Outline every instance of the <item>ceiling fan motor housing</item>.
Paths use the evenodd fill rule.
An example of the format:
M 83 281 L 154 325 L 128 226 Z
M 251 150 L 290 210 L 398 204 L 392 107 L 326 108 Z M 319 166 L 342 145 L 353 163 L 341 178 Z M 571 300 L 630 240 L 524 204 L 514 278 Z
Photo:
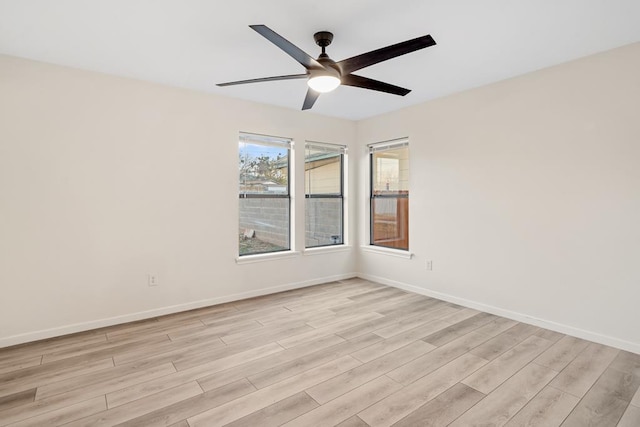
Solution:
M 314 39 L 317 45 L 322 48 L 322 52 L 316 60 L 326 69 L 319 72 L 310 71 L 310 75 L 312 76 L 320 74 L 325 75 L 331 75 L 340 78 L 341 76 L 341 70 L 337 63 L 331 59 L 325 51 L 325 48 L 330 45 L 333 39 L 333 33 L 326 31 L 322 31 L 314 33 Z

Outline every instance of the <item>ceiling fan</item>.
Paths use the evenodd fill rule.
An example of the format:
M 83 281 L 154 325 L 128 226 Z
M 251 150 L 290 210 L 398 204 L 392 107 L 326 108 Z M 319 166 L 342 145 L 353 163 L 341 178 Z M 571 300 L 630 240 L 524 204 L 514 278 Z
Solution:
M 306 69 L 306 73 L 260 78 L 216 84 L 219 86 L 226 86 L 260 82 L 308 78 L 308 90 L 301 110 L 311 109 L 321 93 L 329 92 L 341 85 L 345 85 L 378 91 L 403 96 L 407 95 L 410 90 L 387 83 L 353 74 L 353 72 L 381 62 L 437 44 L 430 35 L 420 37 L 375 50 L 337 62 L 330 59 L 325 50 L 331 43 L 334 35 L 326 30 L 314 34 L 315 43 L 322 48 L 322 53 L 315 59 L 265 25 L 250 25 L 251 28 L 270 41 L 301 64 Z

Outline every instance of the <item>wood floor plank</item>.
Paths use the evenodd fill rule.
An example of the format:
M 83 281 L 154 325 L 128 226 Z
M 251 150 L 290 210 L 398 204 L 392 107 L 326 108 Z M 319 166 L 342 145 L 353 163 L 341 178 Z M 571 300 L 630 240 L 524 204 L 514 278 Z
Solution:
M 482 326 L 496 319 L 496 316 L 486 313 L 479 313 L 474 316 L 459 322 L 449 327 L 423 338 L 423 340 L 436 346 L 441 346 Z
M 6 362 L 0 364 L 0 374 L 16 371 L 26 368 L 40 365 L 42 360 L 42 355 L 27 358 L 23 357 L 17 358 L 14 360 L 9 360 Z
M 203 325 L 198 328 L 191 328 L 187 330 L 173 331 L 169 332 L 168 335 L 171 341 L 178 342 L 184 342 L 188 340 L 202 339 L 201 340 L 220 338 L 219 337 L 251 329 L 256 329 L 265 326 L 256 320 L 252 319 L 229 324 L 219 325 Z
M 375 308 L 376 313 L 381 314 L 387 318 L 400 320 L 407 319 L 417 316 L 429 315 L 433 319 L 451 315 L 453 313 L 460 311 L 460 307 L 441 301 L 430 299 L 424 301 L 420 295 L 413 295 L 412 298 L 407 297 L 396 303 L 383 305 Z
M 107 341 L 106 334 L 94 331 L 90 331 L 85 333 L 81 333 L 43 340 L 32 343 L 23 344 L 1 349 L 0 354 L 0 363 L 10 363 L 19 360 L 40 356 L 48 352 L 71 348 L 84 347 L 92 344 L 101 343 Z
M 545 329 L 539 329 L 539 331 L 535 333 L 538 336 L 552 342 L 556 342 L 563 338 L 565 335 L 561 333 Z
M 363 316 L 367 317 L 367 320 L 371 320 L 382 317 L 381 315 L 377 314 L 373 316 L 369 313 L 363 314 L 343 313 L 341 314 L 334 314 L 334 316 L 330 318 L 325 318 L 320 320 L 314 321 L 308 321 L 305 323 L 313 328 L 317 329 L 330 326 L 340 322 L 353 323 L 357 323 L 357 320 L 363 317 Z
M 263 316 L 271 314 L 285 314 L 291 311 L 281 306 L 274 305 L 273 307 L 269 307 L 269 306 L 250 311 L 238 310 L 232 314 L 226 313 L 217 313 L 213 315 L 200 317 L 200 319 L 205 325 L 212 326 L 218 326 L 232 324 L 249 320 L 254 320 Z
M 398 382 L 406 385 L 411 383 L 445 365 L 451 361 L 466 353 L 471 349 L 490 338 L 486 336 L 472 332 L 436 349 L 386 374 L 391 378 Z
M 305 392 L 300 392 L 235 421 L 228 424 L 224 427 L 253 427 L 257 426 L 264 427 L 277 427 L 314 409 L 320 405 Z
M 36 388 L 32 388 L 24 391 L 0 397 L 0 411 L 23 405 L 34 401 L 36 393 Z
M 640 408 L 633 405 L 629 405 L 619 422 L 617 427 L 636 427 L 640 426 Z
M 622 361 L 614 367 L 612 363 L 598 379 L 567 418 L 563 425 L 570 426 L 615 426 L 621 418 L 640 385 L 640 376 L 635 375 L 632 369 L 618 369 L 626 367 L 624 361 L 629 359 L 622 357 Z
M 451 427 L 459 427 L 471 425 L 480 425 L 503 426 L 558 374 L 554 371 L 532 363 L 525 367 L 505 382 L 493 392 L 478 403 L 449 425 Z
M 460 310 L 460 307 L 441 301 L 419 295 L 411 295 L 411 298 L 407 297 L 395 303 L 382 306 L 375 309 L 376 312 L 390 318 L 406 318 L 426 313 L 433 313 L 437 310 L 447 308 L 442 313 L 434 314 L 434 317 L 438 316 L 440 317 L 452 314 Z
M 36 400 L 42 400 L 60 393 L 68 397 L 77 396 L 93 397 L 99 395 L 104 395 L 115 390 L 151 380 L 157 378 L 176 372 L 175 368 L 171 363 L 167 363 L 142 369 L 131 368 L 126 371 L 115 371 L 119 368 L 114 368 L 96 373 L 48 384 L 38 387 L 36 395 Z
M 355 351 L 367 347 L 381 339 L 380 337 L 370 334 L 345 342 L 323 350 L 318 351 L 263 371 L 247 377 L 258 389 L 263 388 L 282 380 L 333 360 L 350 354 Z
M 197 383 L 194 381 L 158 393 L 153 395 L 142 398 L 130 403 L 114 409 L 111 408 L 77 420 L 77 421 L 67 424 L 66 427 L 105 426 L 113 426 L 125 422 L 195 396 L 202 394 L 202 390 Z
M 308 330 L 309 327 L 306 326 L 302 327 L 296 327 L 271 334 L 271 333 L 245 341 L 243 341 L 227 346 L 205 351 L 200 351 L 194 354 L 188 354 L 173 359 L 174 364 L 178 370 L 183 370 L 191 368 L 195 366 L 202 365 L 218 359 L 242 352 L 247 351 L 266 345 L 272 344 L 280 337 L 286 337 L 296 333 Z
M 306 391 L 314 400 L 321 404 L 325 404 L 341 395 L 346 393 L 381 376 L 394 369 L 432 350 L 433 346 L 422 341 L 414 341 L 414 342 L 374 360 L 363 364 L 338 376 L 311 388 Z
M 174 316 L 173 320 L 159 320 L 154 326 L 136 331 L 125 332 L 118 330 L 107 334 L 108 342 L 117 343 L 123 341 L 128 341 L 138 339 L 148 339 L 152 337 L 164 337 L 171 333 L 177 333 L 201 328 L 206 325 L 197 318 L 185 317 L 187 318 L 175 318 Z
M 562 424 L 563 427 L 616 427 L 627 407 L 628 403 L 612 396 L 592 394 L 585 396 Z
M 105 335 L 116 332 L 124 334 L 129 333 L 134 333 L 149 328 L 153 328 L 159 324 L 159 317 L 152 317 L 154 318 L 143 319 L 136 321 L 106 327 L 101 330 Z
M 144 427 L 171 426 L 184 422 L 189 427 L 186 419 L 246 395 L 256 390 L 245 378 L 224 386 L 169 405 L 120 424 L 119 427 Z
M 480 311 L 474 309 L 468 308 L 462 308 L 462 309 L 449 315 L 443 317 L 440 319 L 450 323 L 455 324 L 465 320 L 476 315 L 480 313 Z
M 171 389 L 185 383 L 198 380 L 198 379 L 239 365 L 243 363 L 248 362 L 276 353 L 283 351 L 283 348 L 275 343 L 271 343 L 264 346 L 237 353 L 186 369 L 172 372 L 158 378 L 151 378 L 146 381 L 141 381 L 128 387 L 122 387 L 117 390 L 107 393 L 107 401 L 110 409 L 130 402 L 144 396 L 149 396 L 164 390 Z
M 63 360 L 46 365 L 36 365 L 14 371 L 7 372 L 1 375 L 0 376 L 0 396 L 4 387 L 2 387 L 13 382 L 39 378 L 50 378 L 57 375 L 61 376 L 70 371 L 81 366 L 92 366 L 96 364 L 96 360 L 110 360 L 110 366 L 113 366 L 113 361 L 109 358 L 93 358 L 90 363 L 82 362 Z
M 581 339 L 568 336 L 565 336 L 543 353 L 535 359 L 535 363 L 549 368 L 558 372 L 565 368 L 573 359 L 585 349 L 589 342 Z
M 446 322 L 437 319 L 433 321 L 422 325 L 416 328 L 381 341 L 366 348 L 352 353 L 352 356 L 363 362 L 368 362 L 400 348 L 401 348 L 434 332 L 442 329 L 450 325 Z
M 366 334 L 374 332 L 382 328 L 386 327 L 395 323 L 398 321 L 396 318 L 391 318 L 384 315 L 383 317 L 353 326 L 337 332 L 337 336 L 338 335 L 346 339 L 352 339 L 360 336 Z
M 471 353 L 488 360 L 492 360 L 514 347 L 535 333 L 539 328 L 530 325 L 519 323 L 508 329 L 475 348 L 470 351 Z
M 580 399 L 574 396 L 549 386 L 547 386 L 508 422 L 505 426 L 512 427 L 537 427 L 560 426 L 569 414 L 576 406 Z
M 635 394 L 631 402 L 631 404 L 636 406 L 639 407 L 640 407 L 640 388 Z
M 306 332 L 311 332 L 317 330 L 303 322 L 298 322 L 284 325 L 268 326 L 264 326 L 260 328 L 245 330 L 231 334 L 225 335 L 220 338 L 226 345 L 230 345 L 244 341 L 252 340 L 257 337 L 273 336 L 274 340 L 278 340 L 274 337 L 282 337 L 284 339 L 290 336 L 292 331 L 296 335 Z
M 336 310 L 343 308 L 355 306 L 356 302 L 353 300 L 346 297 L 338 298 L 332 299 L 329 298 L 324 301 L 314 301 L 312 300 L 297 304 L 288 304 L 284 306 L 289 310 L 296 313 L 302 313 L 317 310 L 326 309 L 330 310 L 336 314 Z
M 420 295 L 412 294 L 407 294 L 390 297 L 388 300 L 382 299 L 368 305 L 363 303 L 359 304 L 357 307 L 353 307 L 353 312 L 365 312 L 372 311 L 390 318 L 398 318 L 409 317 L 421 313 L 421 310 L 428 310 L 434 308 L 438 305 L 446 305 L 446 303 L 433 303 L 430 301 L 425 302 L 424 297 Z M 340 310 L 347 311 L 345 307 Z M 337 312 L 338 310 L 332 309 Z
M 554 387 L 580 398 L 584 396 L 617 355 L 619 350 L 599 344 L 591 343 L 555 378 L 551 384 Z
M 381 376 L 303 415 L 285 424 L 286 427 L 305 427 L 309 426 L 322 427 L 331 427 L 351 417 L 366 408 L 377 402 L 403 387 L 396 382 L 385 376 Z
M 310 331 L 303 332 L 278 340 L 279 344 L 286 348 L 291 348 L 298 345 L 311 342 L 315 340 L 331 334 L 339 334 L 340 331 L 360 323 L 365 323 L 382 317 L 377 313 L 368 313 L 355 315 L 324 327 L 316 328 Z
M 55 410 L 11 424 L 14 427 L 31 427 L 54 426 L 65 424 L 93 414 L 97 413 L 106 409 L 106 404 L 103 396 L 99 396 L 92 399 L 90 399 Z
M 374 331 L 374 333 L 384 338 L 390 338 L 402 333 L 435 321 L 440 315 L 445 315 L 449 314 L 454 310 L 458 310 L 447 306 L 443 306 L 432 311 L 428 311 L 424 313 L 403 318 L 396 322 L 386 327 Z
M 625 401 L 630 402 L 640 386 L 640 376 L 631 373 L 616 369 L 611 365 L 601 376 L 589 392 L 593 392 L 597 390 Z
M 549 341 L 536 336 L 531 336 L 521 343 L 492 361 L 461 382 L 485 394 L 488 394 L 539 355 L 551 345 Z
M 152 346 L 159 343 L 170 342 L 169 336 L 165 335 L 150 337 L 152 338 L 137 337 L 137 339 L 129 339 L 125 342 L 114 343 L 109 341 L 80 348 L 76 348 L 69 350 L 65 350 L 43 354 L 42 365 L 49 363 L 78 356 L 84 356 L 89 355 L 93 358 L 102 358 L 113 357 L 114 355 L 144 346 Z
M 467 386 L 461 383 L 458 383 L 432 400 L 426 403 L 393 425 L 393 427 L 413 427 L 417 426 L 426 427 L 434 427 L 445 426 L 457 418 L 480 400 L 486 396 L 482 393 Z
M 30 418 L 39 416 L 43 414 L 67 407 L 68 406 L 88 400 L 84 395 L 70 395 L 59 394 L 47 399 L 35 400 L 32 402 L 0 411 L 0 426 L 4 426 Z
M 266 326 L 271 326 L 289 324 L 292 322 L 303 322 L 313 327 L 318 327 L 311 322 L 336 319 L 337 315 L 332 311 L 325 308 L 303 312 L 292 312 L 282 315 L 274 315 L 262 317 L 256 320 L 259 324 Z
M 188 419 L 190 427 L 207 426 L 222 426 L 266 407 L 342 373 L 360 364 L 357 360 L 349 356 L 345 356 L 269 386 L 202 413 Z
M 0 396 L 4 396 L 27 390 L 39 386 L 72 378 L 79 377 L 95 372 L 99 372 L 114 366 L 112 358 L 93 360 L 83 363 L 74 364 L 62 363 L 57 366 L 46 366 L 42 368 L 38 366 L 17 371 L 11 372 L 11 376 L 0 379 Z
M 131 356 L 127 353 L 119 355 L 115 355 L 113 359 L 116 366 L 128 365 L 145 362 L 150 365 L 155 364 L 171 363 L 175 362 L 195 359 L 206 360 L 211 360 L 220 357 L 224 357 L 219 353 L 229 353 L 231 348 L 241 351 L 262 345 L 260 342 L 254 342 L 249 345 L 242 345 L 227 346 L 216 338 L 212 338 L 211 341 L 195 342 L 191 343 L 170 351 L 159 353 L 147 352 L 147 356 L 143 359 L 138 359 L 138 353 L 143 350 L 140 348 L 132 352 Z
M 337 345 L 345 342 L 345 340 L 335 335 L 331 335 L 310 344 L 299 346 L 279 352 L 248 362 L 243 363 L 235 367 L 226 369 L 198 379 L 198 381 L 203 390 L 208 391 L 247 377 L 260 373 L 289 362 L 300 359 L 305 356 L 331 348 L 335 350 Z M 372 335 L 372 339 L 377 339 Z
M 375 302 L 395 296 L 402 295 L 407 295 L 407 292 L 396 288 L 389 287 L 387 288 L 380 288 L 364 293 L 350 297 L 353 300 L 359 302 Z
M 393 394 L 359 413 L 360 418 L 371 426 L 389 426 L 397 422 L 429 401 L 453 386 L 461 380 L 486 364 L 488 361 L 467 353 L 441 367 L 430 374 L 410 384 Z
M 129 351 L 119 353 L 113 356 L 114 363 L 118 366 L 131 363 L 143 359 L 149 359 L 149 354 L 154 354 L 154 360 L 166 362 L 175 360 L 181 356 L 196 353 L 200 351 L 210 351 L 217 348 L 222 348 L 227 345 L 219 339 L 214 337 L 209 337 L 203 338 L 198 336 L 177 341 L 167 341 L 160 344 L 140 346 L 134 348 Z
M 391 305 L 396 304 L 400 305 L 404 303 L 410 303 L 416 301 L 416 295 L 406 294 L 400 294 L 393 296 L 388 296 L 384 295 L 364 301 L 352 302 L 354 303 L 333 308 L 330 309 L 338 314 L 348 312 L 356 313 L 369 312 L 376 312 L 381 309 L 387 308 Z
M 475 330 L 476 332 L 480 333 L 494 337 L 510 329 L 519 323 L 515 321 L 510 319 L 500 317 L 496 317 L 495 319 L 482 326 Z
M 636 354 L 625 351 L 620 351 L 619 353 L 613 361 L 610 366 L 612 369 L 616 369 L 622 372 L 628 373 L 640 378 L 640 354 Z
M 336 427 L 368 427 L 370 426 L 357 416 L 352 416 L 346 420 L 336 425 Z

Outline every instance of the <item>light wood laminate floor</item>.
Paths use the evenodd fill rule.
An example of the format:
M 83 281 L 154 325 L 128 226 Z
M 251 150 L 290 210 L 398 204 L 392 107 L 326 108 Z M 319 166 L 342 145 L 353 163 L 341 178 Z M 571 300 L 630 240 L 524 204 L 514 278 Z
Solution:
M 106 425 L 145 426 L 344 426 L 581 426 L 640 426 L 640 356 L 507 319 L 359 279 L 351 279 L 7 348 L 0 350 L 0 426 L 83 426 Z

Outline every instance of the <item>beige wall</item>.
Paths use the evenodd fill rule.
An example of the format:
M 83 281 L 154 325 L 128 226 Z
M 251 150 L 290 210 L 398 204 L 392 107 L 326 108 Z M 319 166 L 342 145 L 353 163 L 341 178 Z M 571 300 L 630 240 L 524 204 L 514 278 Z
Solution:
M 357 123 L 359 145 L 406 136 L 410 139 L 410 248 L 415 257 L 410 260 L 362 251 L 358 270 L 372 278 L 438 296 L 640 352 L 640 167 L 640 43 L 635 44 Z M 360 196 L 359 235 L 367 236 L 366 197 Z M 366 156 L 362 153 L 359 164 L 359 186 L 367 187 Z M 427 261 L 433 261 L 433 271 L 427 270 Z
M 236 265 L 238 209 L 237 183 L 238 133 L 242 131 L 294 138 L 297 151 L 295 174 L 300 184 L 304 181 L 304 140 L 345 144 L 355 140 L 355 126 L 353 122 L 104 75 L 8 57 L 0 55 L 0 289 L 0 346 L 118 322 L 353 275 L 355 263 L 352 251 L 302 256 L 250 264 Z M 294 211 L 303 219 L 304 185 L 298 185 L 294 190 Z M 301 219 L 294 228 L 297 249 L 304 248 L 304 225 Z M 148 273 L 158 274 L 159 286 L 147 286 Z

